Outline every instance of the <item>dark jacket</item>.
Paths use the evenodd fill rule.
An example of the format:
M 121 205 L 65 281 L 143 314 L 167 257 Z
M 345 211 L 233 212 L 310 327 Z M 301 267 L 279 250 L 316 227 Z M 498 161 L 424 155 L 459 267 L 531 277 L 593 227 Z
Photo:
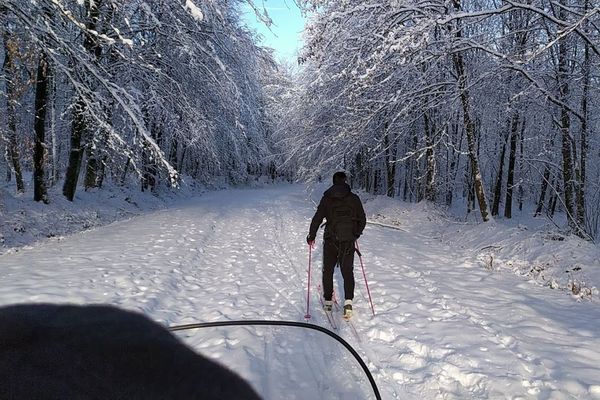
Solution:
M 350 186 L 345 183 L 340 184 L 335 184 L 325 191 L 311 222 L 309 233 L 309 238 L 315 238 L 319 227 L 324 219 L 331 222 L 331 215 L 333 199 L 345 199 L 350 207 L 352 207 L 357 218 L 356 225 L 356 230 L 354 233 L 357 239 L 362 233 L 366 224 L 366 216 L 361 202 L 358 196 L 351 192 Z M 326 225 L 324 235 L 325 240 L 330 239 L 332 236 L 328 229 L 328 225 Z

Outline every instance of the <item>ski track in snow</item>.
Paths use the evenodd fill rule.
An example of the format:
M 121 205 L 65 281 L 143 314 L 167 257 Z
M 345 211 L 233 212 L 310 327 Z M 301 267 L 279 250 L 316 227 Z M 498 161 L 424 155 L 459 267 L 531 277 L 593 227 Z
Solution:
M 471 262 L 467 250 L 452 249 L 434 239 L 420 235 L 418 223 L 411 224 L 410 215 L 403 217 L 403 232 L 369 224 L 360 242 L 376 314 L 372 317 L 358 256 L 355 261 L 356 292 L 354 324 L 359 333 L 360 341 L 337 313 L 338 333 L 356 348 L 373 372 L 384 399 L 600 399 L 600 312 L 594 304 L 578 303 L 558 292 L 535 286 L 516 276 L 490 272 Z M 34 302 L 107 303 L 142 312 L 168 326 L 198 322 L 245 319 L 304 320 L 308 255 L 305 237 L 314 208 L 300 185 L 286 185 L 262 189 L 230 190 L 210 193 L 167 209 L 62 239 L 45 242 L 0 257 L 0 303 Z M 280 399 L 284 391 L 290 399 L 327 398 L 351 399 L 366 386 L 341 375 L 338 371 L 349 368 L 349 355 L 337 350 L 333 342 L 317 333 L 300 331 L 256 330 L 245 327 L 181 336 L 198 350 L 225 363 L 227 350 L 235 354 L 236 370 L 249 380 L 266 399 Z M 320 281 L 321 243 L 313 253 L 312 322 L 328 328 L 328 322 L 319 308 L 317 286 Z M 343 293 L 341 275 L 336 268 L 336 293 Z

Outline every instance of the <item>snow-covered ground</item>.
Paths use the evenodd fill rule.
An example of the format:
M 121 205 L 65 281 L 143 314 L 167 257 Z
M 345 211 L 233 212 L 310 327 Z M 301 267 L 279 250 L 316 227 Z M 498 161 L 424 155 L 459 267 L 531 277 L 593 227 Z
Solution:
M 163 191 L 159 197 L 149 192 L 142 192 L 119 186 L 106 186 L 100 190 L 77 191 L 73 202 L 68 201 L 63 195 L 60 185 L 53 186 L 49 190 L 50 203 L 34 202 L 31 179 L 26 179 L 26 193 L 14 194 L 14 184 L 3 182 L 0 186 L 0 254 L 13 251 L 21 247 L 49 238 L 60 238 L 66 235 L 105 225 L 111 222 L 128 218 L 147 212 L 163 208 L 177 198 L 201 192 L 201 188 L 186 187 L 180 193 Z
M 600 310 L 597 303 L 598 247 L 574 239 L 552 240 L 542 230 L 496 223 L 477 226 L 455 223 L 427 205 L 409 205 L 382 198 L 366 198 L 365 208 L 371 221 L 400 226 L 396 229 L 369 223 L 360 242 L 376 314 L 371 314 L 358 258 L 354 264 L 357 281 L 354 323 L 358 336 L 338 316 L 339 334 L 356 348 L 371 369 L 384 399 L 600 399 Z M 301 185 L 281 185 L 259 189 L 242 189 L 211 192 L 164 209 L 64 238 L 55 238 L 0 256 L 0 303 L 37 302 L 108 303 L 141 312 L 166 325 L 242 319 L 305 320 L 308 250 L 305 240 L 309 222 L 323 187 L 308 192 Z M 369 389 L 349 354 L 325 334 L 294 328 L 245 327 L 208 329 L 185 333 L 180 336 L 202 353 L 220 360 L 249 380 L 265 399 L 369 399 Z M 319 245 L 313 255 L 313 285 L 311 289 L 311 323 L 329 326 L 318 306 L 318 286 L 321 250 Z M 590 293 L 584 296 L 560 289 L 574 272 Z M 532 266 L 543 265 L 543 273 L 556 279 L 541 279 Z M 571 275 L 558 272 L 566 265 L 574 271 Z M 336 272 L 338 292 L 342 277 Z

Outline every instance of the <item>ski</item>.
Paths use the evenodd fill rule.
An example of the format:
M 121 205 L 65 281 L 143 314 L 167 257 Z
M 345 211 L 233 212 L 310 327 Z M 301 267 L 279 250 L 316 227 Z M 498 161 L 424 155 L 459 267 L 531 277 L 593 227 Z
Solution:
M 324 308 L 324 303 L 321 297 L 320 298 L 321 306 L 326 316 L 329 323 L 333 330 L 338 330 L 338 326 L 333 316 L 333 311 L 326 311 Z
M 332 313 L 332 311 L 325 311 L 324 309 L 324 311 L 329 322 L 333 329 L 333 330 L 337 331 L 338 330 L 338 326 Z
M 336 331 L 338 330 L 338 326 L 333 315 L 333 311 L 326 311 L 324 307 L 325 306 L 321 293 L 321 287 L 320 284 L 317 288 L 317 293 L 319 293 L 319 298 L 321 305 L 321 307 L 326 316 L 330 326 L 332 327 L 332 330 Z
M 350 319 L 345 319 L 346 323 L 350 328 L 351 331 L 355 337 L 358 342 L 362 342 L 357 330 L 352 320 Z
M 358 342 L 362 342 L 362 341 L 354 324 L 352 320 L 352 318 L 353 317 L 349 318 L 342 317 L 345 322 L 350 328 L 351 332 Z M 338 313 L 342 309 L 336 298 L 335 294 L 335 292 L 333 296 L 334 306 L 335 308 Z

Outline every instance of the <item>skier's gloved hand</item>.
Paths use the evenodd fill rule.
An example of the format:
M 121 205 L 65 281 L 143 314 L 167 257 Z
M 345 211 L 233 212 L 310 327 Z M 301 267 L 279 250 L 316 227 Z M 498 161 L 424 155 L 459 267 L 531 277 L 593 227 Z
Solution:
M 310 247 L 314 247 L 315 241 L 315 237 L 309 234 L 306 239 L 307 243 Z

